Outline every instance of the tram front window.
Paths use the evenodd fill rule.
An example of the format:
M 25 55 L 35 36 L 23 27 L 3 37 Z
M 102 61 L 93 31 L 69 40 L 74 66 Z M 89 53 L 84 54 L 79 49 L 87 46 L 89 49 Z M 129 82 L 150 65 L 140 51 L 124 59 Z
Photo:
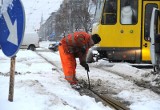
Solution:
M 103 11 L 102 22 L 102 24 L 108 24 L 113 25 L 111 24 L 116 24 L 117 20 L 117 0 L 106 0 L 105 3 Z
M 121 15 L 120 20 L 121 24 L 136 24 L 138 20 L 137 15 L 138 1 L 136 0 L 121 0 Z

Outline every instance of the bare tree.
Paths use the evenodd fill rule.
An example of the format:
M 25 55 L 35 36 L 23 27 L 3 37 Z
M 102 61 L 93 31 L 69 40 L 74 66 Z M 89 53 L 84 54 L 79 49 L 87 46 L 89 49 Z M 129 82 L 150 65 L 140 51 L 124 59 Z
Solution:
M 90 6 L 90 2 L 95 0 L 64 0 L 59 9 L 56 13 L 55 16 L 55 33 L 57 37 L 61 36 L 65 34 L 70 33 L 76 30 L 80 29 L 84 29 L 84 31 L 88 32 L 90 27 L 91 27 L 92 21 L 91 16 L 92 18 L 91 12 L 90 12 L 92 7 Z M 48 25 L 44 25 L 44 27 L 46 26 Z

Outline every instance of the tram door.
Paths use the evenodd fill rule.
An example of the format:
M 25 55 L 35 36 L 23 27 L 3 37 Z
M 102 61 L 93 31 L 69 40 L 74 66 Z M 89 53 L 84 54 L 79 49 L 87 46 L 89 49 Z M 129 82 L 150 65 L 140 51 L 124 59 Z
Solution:
M 119 36 L 122 42 L 123 43 L 119 46 L 126 48 L 124 47 L 129 48 L 139 48 L 140 46 L 140 39 L 139 39 L 141 31 L 140 33 L 140 22 L 138 22 L 139 19 L 138 14 L 138 8 L 139 10 L 138 3 L 139 5 L 138 0 L 120 0 L 119 17 L 120 31 L 118 32 L 120 32 Z
M 152 60 L 150 58 L 150 23 L 152 11 L 153 7 L 160 8 L 160 2 L 158 1 L 143 1 L 143 7 L 142 14 L 143 12 L 142 22 L 143 24 L 142 29 L 143 27 L 142 31 L 143 29 L 142 34 L 142 61 L 148 61 Z M 158 25 L 157 23 L 157 28 L 156 28 L 157 30 L 155 31 L 158 31 Z

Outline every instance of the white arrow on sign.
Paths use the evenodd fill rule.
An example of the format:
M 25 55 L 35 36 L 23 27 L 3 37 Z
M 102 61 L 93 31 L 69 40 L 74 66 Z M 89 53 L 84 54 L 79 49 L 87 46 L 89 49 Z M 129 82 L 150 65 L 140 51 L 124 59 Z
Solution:
M 16 19 L 13 25 L 12 24 L 11 20 L 7 11 L 3 13 L 3 15 L 7 25 L 10 32 L 10 33 L 7 40 L 17 46 L 18 46 L 18 41 L 17 28 L 17 21 Z

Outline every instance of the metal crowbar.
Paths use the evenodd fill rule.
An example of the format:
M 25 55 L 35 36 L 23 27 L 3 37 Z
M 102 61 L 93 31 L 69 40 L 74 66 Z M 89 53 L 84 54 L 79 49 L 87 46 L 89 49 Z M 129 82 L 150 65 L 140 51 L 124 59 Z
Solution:
M 90 71 L 87 71 L 87 75 L 88 79 L 89 88 L 90 90 L 90 82 L 89 73 L 88 72 Z

